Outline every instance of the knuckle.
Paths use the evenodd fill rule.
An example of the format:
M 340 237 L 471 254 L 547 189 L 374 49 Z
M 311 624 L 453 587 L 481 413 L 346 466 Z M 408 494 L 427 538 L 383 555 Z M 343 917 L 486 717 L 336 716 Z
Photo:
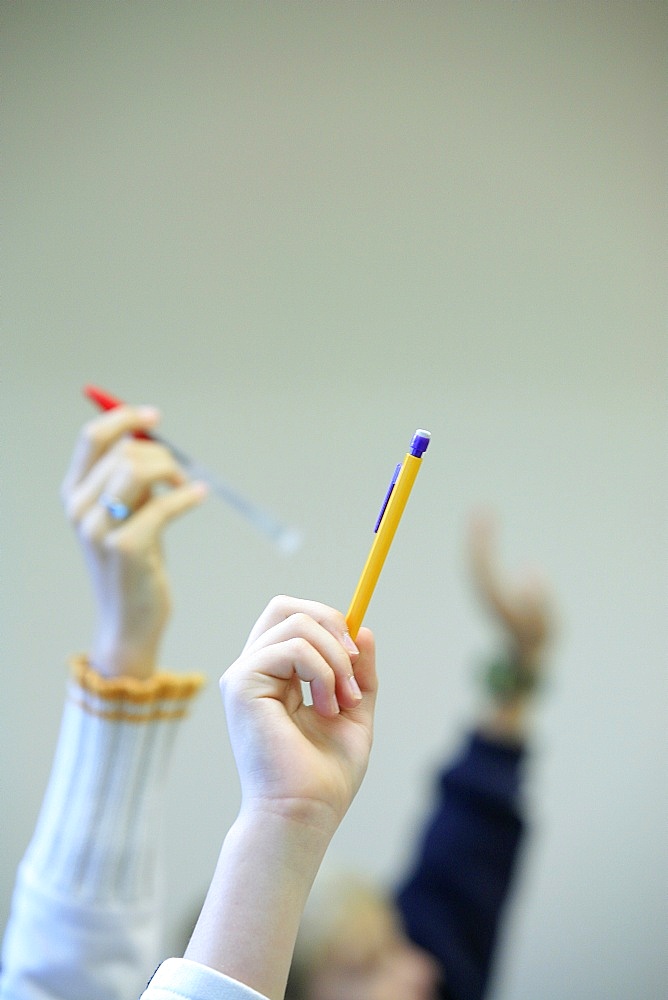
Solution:
M 148 452 L 157 450 L 160 446 L 155 443 L 144 438 L 138 438 L 134 436 L 126 436 L 123 440 L 125 451 L 129 459 L 134 462 L 140 461 Z
M 76 523 L 78 514 L 78 508 L 68 488 L 64 482 L 60 489 L 60 498 L 67 519 L 72 523 Z
M 98 417 L 90 420 L 83 425 L 80 435 L 81 440 L 87 445 L 89 449 L 94 450 L 100 447 L 105 439 L 104 430 L 100 425 Z
M 301 636 L 295 636 L 290 641 L 290 645 L 294 657 L 299 660 L 305 659 L 308 655 L 311 649 L 311 645 L 305 637 Z
M 291 615 L 290 618 L 297 629 L 302 632 L 306 629 L 312 620 L 309 615 L 302 611 L 298 611 Z
M 64 485 L 61 491 L 61 498 L 66 518 L 72 525 L 77 526 L 84 518 L 84 508 L 80 499 L 67 488 Z
M 233 698 L 240 685 L 238 677 L 239 671 L 239 660 L 232 662 L 219 678 L 219 688 L 224 701 L 230 698 Z
M 266 609 L 272 612 L 283 617 L 289 617 L 287 611 L 289 602 L 289 598 L 284 595 L 275 595 L 269 602 Z
M 99 544 L 103 534 L 101 519 L 96 508 L 88 511 L 85 515 L 75 518 L 78 525 L 78 534 L 83 542 L 91 544 Z
M 140 454 L 138 454 L 138 447 L 139 442 L 133 437 L 124 437 L 116 444 L 116 451 L 119 461 L 126 465 L 130 469 L 136 467 L 140 461 Z
M 119 442 L 117 454 L 117 473 L 122 489 L 130 488 L 134 485 L 142 486 L 149 480 L 150 476 L 145 454 L 140 443 L 129 438 Z

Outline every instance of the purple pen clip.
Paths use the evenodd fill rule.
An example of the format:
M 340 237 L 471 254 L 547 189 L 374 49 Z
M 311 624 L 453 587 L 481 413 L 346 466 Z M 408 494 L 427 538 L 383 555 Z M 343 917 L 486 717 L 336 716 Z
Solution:
M 386 494 L 374 528 L 374 533 L 377 533 L 392 492 L 403 463 L 399 462 L 396 467 Z
M 413 436 L 409 448 L 409 455 L 420 459 L 428 447 L 431 436 L 430 432 L 422 429 L 418 429 Z M 401 469 L 403 464 L 399 462 L 396 467 L 385 497 L 374 528 L 374 533 L 377 533 Z

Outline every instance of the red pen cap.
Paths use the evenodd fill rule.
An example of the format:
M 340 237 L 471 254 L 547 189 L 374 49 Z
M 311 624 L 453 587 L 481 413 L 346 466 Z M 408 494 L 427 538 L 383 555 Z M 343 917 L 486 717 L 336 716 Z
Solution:
M 84 385 L 83 393 L 102 410 L 109 410 L 122 405 L 122 401 L 101 389 L 91 384 Z
M 107 411 L 123 405 L 123 401 L 98 387 L 91 384 L 86 384 L 83 389 L 83 394 L 101 409 Z M 150 435 L 144 432 L 136 432 L 134 436 L 141 439 L 151 439 Z

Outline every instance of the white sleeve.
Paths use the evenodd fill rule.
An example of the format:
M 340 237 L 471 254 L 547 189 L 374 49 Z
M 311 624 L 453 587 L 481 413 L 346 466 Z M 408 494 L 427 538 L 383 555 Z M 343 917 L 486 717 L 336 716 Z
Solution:
M 190 698 L 201 685 L 201 678 L 161 674 L 146 682 L 105 681 L 80 662 L 77 677 L 70 684 L 51 775 L 35 832 L 17 874 L 10 918 L 3 943 L 0 1000 L 133 1000 L 140 995 L 160 958 L 162 884 L 158 865 L 161 805 L 168 760 L 178 721 L 185 715 Z
M 214 970 L 186 959 L 176 959 L 172 958 L 163 963 L 158 969 L 140 1000 L 267 1000 L 264 996 L 252 989 Z

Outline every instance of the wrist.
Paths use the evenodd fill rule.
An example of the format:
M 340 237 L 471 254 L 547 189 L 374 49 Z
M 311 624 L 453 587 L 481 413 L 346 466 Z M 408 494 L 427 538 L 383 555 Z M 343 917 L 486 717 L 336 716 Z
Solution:
M 536 650 L 530 653 L 525 650 L 513 649 L 508 653 L 491 660 L 483 671 L 484 700 L 480 715 L 480 729 L 483 734 L 497 741 L 512 743 L 522 742 L 526 737 L 530 722 L 531 710 L 542 685 L 541 662 L 540 655 Z
M 92 645 L 89 659 L 91 664 L 102 676 L 110 678 L 129 677 L 139 680 L 146 680 L 153 676 L 157 669 L 158 642 L 144 642 L 138 647 L 115 639 L 111 639 L 99 634 Z
M 305 853 L 305 858 L 324 854 L 340 823 L 340 819 L 329 804 L 292 799 L 277 801 L 244 801 L 234 825 L 253 834 L 271 829 L 277 843 L 281 843 L 286 852 L 294 848 Z
M 541 680 L 540 671 L 540 659 L 537 654 L 531 656 L 520 651 L 513 650 L 505 655 L 498 656 L 489 662 L 483 672 L 483 683 L 488 696 L 499 705 L 527 701 L 539 689 Z
M 496 742 L 514 745 L 521 744 L 526 740 L 530 727 L 532 700 L 526 697 L 519 697 L 501 702 L 490 700 L 483 708 L 480 713 L 479 731 L 486 737 Z

